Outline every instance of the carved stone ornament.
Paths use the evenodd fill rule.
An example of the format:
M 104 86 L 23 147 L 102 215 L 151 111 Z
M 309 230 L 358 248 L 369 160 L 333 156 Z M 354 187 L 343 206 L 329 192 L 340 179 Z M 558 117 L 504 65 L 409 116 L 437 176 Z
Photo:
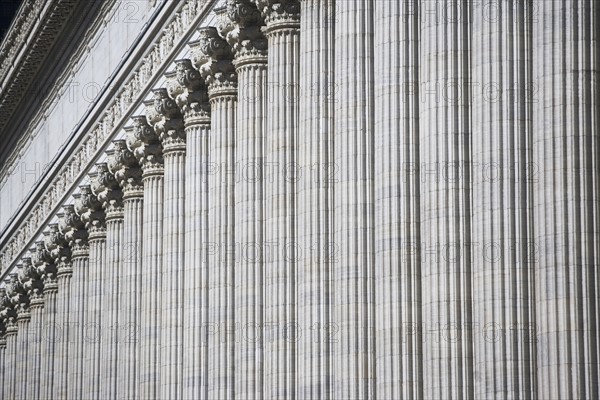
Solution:
M 167 89 L 169 95 L 178 105 L 184 117 L 185 126 L 189 126 L 199 124 L 210 124 L 210 104 L 208 94 L 208 89 L 198 70 L 193 67 L 191 60 L 187 59 L 175 60 L 176 70 L 168 75 L 171 78 Z
M 106 230 L 105 219 L 105 214 L 102 208 L 102 204 L 97 197 L 92 191 L 90 185 L 81 185 L 79 193 L 74 195 L 75 201 L 75 209 L 81 220 L 84 223 L 89 235 L 89 240 L 101 239 L 105 237 Z
M 204 27 L 199 29 L 199 40 L 189 44 L 193 51 L 192 61 L 193 65 L 197 68 L 208 86 L 209 94 L 212 96 L 223 94 L 235 94 L 237 86 L 237 74 L 234 66 L 232 62 L 233 56 L 231 47 L 219 34 L 215 27 Z
M 164 162 L 162 154 L 162 147 L 154 130 L 149 124 L 146 116 L 134 116 L 132 119 L 133 125 L 125 129 L 127 137 L 127 144 L 129 148 L 133 153 L 142 169 L 143 177 L 147 177 L 157 175 L 162 175 L 164 171 Z
M 155 112 L 150 112 L 152 119 L 154 129 L 162 144 L 163 148 L 163 152 L 165 155 L 172 151 L 180 151 L 185 150 L 185 133 L 183 119 L 181 112 L 176 102 L 169 96 L 166 87 L 152 90 L 154 96 L 152 106 Z
M 89 253 L 88 238 L 88 234 L 84 224 L 76 213 L 75 210 L 74 205 L 64 205 L 59 224 L 59 229 L 69 244 L 72 254 L 72 259 L 80 257 L 86 257 Z
M 72 274 L 72 266 L 71 259 L 72 253 L 67 241 L 64 236 L 60 231 L 58 224 L 50 224 L 47 231 L 44 232 L 44 244 L 50 256 L 57 268 L 57 278 L 59 279 L 63 276 L 68 276 Z
M 101 202 L 105 212 L 107 221 L 114 218 L 123 218 L 123 193 L 113 173 L 111 172 L 107 163 L 96 163 L 96 171 L 92 179 L 92 183 L 91 187 L 100 202 Z M 111 157 L 112 151 L 106 153 Z
M 266 26 L 264 30 L 266 34 L 283 29 L 300 29 L 300 0 L 254 0 L 265 20 Z
M 32 260 L 44 284 L 44 293 L 48 292 L 52 290 L 56 291 L 57 287 L 57 268 L 53 258 L 52 258 L 43 241 L 37 241 L 35 244 L 34 256 Z
M 10 280 L 7 286 L 7 294 L 9 297 L 17 314 L 17 319 L 27 319 L 30 317 L 29 310 L 29 296 L 27 295 L 27 291 L 17 276 L 22 273 L 21 272 L 22 265 L 19 265 L 19 273 L 12 273 L 10 276 Z
M 133 196 L 142 196 L 143 192 L 142 179 L 142 173 L 137 160 L 132 151 L 128 148 L 125 140 L 115 140 L 113 143 L 113 150 L 109 159 L 108 165 L 116 180 L 123 192 L 124 199 Z
M 31 258 L 26 257 L 22 259 L 22 266 L 18 278 L 26 293 L 29 299 L 31 309 L 32 307 L 38 307 L 43 305 L 43 282 L 40 275 Z
M 16 326 L 17 314 L 13 304 L 7 292 L 8 287 L 11 283 L 7 281 L 7 289 L 3 288 L 0 289 L 0 319 L 5 330 L 5 334 L 12 334 L 16 333 Z
M 260 12 L 254 3 L 249 0 L 228 0 L 226 8 L 226 18 L 230 21 L 231 27 L 227 29 L 226 33 L 220 31 L 232 48 L 235 55 L 234 63 L 238 68 L 239 66 L 252 63 L 267 64 L 267 57 L 268 41 L 261 28 L 265 25 L 264 21 Z

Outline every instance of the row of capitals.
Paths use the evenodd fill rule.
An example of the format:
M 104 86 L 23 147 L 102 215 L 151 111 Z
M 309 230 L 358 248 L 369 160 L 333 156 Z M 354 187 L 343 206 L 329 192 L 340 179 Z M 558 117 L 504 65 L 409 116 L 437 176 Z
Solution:
M 122 216 L 124 199 L 142 195 L 142 177 L 163 173 L 164 156 L 170 151 L 185 149 L 185 127 L 199 124 L 210 124 L 211 98 L 234 94 L 237 89 L 237 69 L 247 65 L 267 63 L 268 38 L 270 34 L 279 30 L 299 29 L 300 13 L 300 0 L 227 0 L 225 6 L 214 10 L 219 21 L 216 27 L 199 27 L 199 40 L 188 44 L 192 51 L 191 59 L 176 60 L 174 70 L 165 74 L 167 81 L 166 88 L 153 89 L 153 99 L 145 102 L 145 115 L 131 117 L 132 124 L 125 128 L 125 140 L 114 140 L 112 149 L 107 151 L 108 162 L 97 163 L 93 172 L 89 173 L 90 184 L 81 185 L 78 193 L 74 195 L 74 204 L 65 205 L 58 215 L 60 223 L 50 224 L 44 234 L 44 240 L 38 242 L 19 263 L 19 273 L 11 275 L 4 289 L 0 288 L 0 334 L 15 322 L 18 314 L 27 315 L 26 310 L 43 300 L 42 292 L 57 289 L 57 279 L 72 272 L 72 259 L 88 254 L 88 241 L 96 237 L 102 237 L 106 228 L 106 220 L 116 216 Z

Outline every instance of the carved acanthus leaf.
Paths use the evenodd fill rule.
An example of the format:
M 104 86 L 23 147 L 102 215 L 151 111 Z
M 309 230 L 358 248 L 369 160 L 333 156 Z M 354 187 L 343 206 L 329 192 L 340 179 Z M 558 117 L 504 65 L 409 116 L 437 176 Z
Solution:
M 268 46 L 268 41 L 261 29 L 264 25 L 264 21 L 260 12 L 254 3 L 249 0 L 227 0 L 226 18 L 231 22 L 233 28 L 226 33 L 221 32 L 232 48 L 235 55 L 234 63 L 237 64 L 241 62 L 254 62 L 267 63 L 266 59 Z
M 114 175 L 110 170 L 107 163 L 96 163 L 96 172 L 92 175 L 92 190 L 95 194 L 102 205 L 106 214 L 107 219 L 120 216 L 123 211 L 123 194 Z M 110 158 L 112 152 L 107 152 Z
M 264 18 L 266 25 L 265 32 L 269 33 L 277 29 L 299 28 L 300 24 L 300 0 L 254 0 L 257 6 Z
M 73 205 L 65 205 L 63 208 L 63 212 L 60 216 L 59 228 L 71 248 L 73 258 L 79 256 L 86 256 L 88 249 L 88 235 L 84 224 L 76 213 Z
M 190 44 L 193 50 L 192 62 L 199 71 L 208 86 L 209 90 L 213 92 L 223 89 L 235 89 L 237 86 L 237 75 L 232 62 L 233 58 L 231 46 L 219 35 L 216 27 L 204 27 L 199 29 L 199 40 Z

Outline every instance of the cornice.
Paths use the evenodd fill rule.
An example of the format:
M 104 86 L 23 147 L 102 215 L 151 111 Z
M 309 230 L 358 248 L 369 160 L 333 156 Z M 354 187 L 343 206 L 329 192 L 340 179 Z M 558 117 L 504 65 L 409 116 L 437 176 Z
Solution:
M 166 22 L 156 30 L 155 42 L 143 46 L 148 50 L 136 67 L 120 85 L 102 111 L 97 113 L 99 117 L 82 138 L 77 138 L 63 154 L 64 161 L 52 173 L 44 187 L 44 191 L 35 196 L 37 201 L 32 200 L 21 212 L 21 223 L 5 233 L 0 249 L 2 256 L 0 263 L 2 276 L 6 275 L 24 251 L 29 248 L 43 229 L 52 219 L 92 166 L 92 161 L 98 158 L 114 137 L 126 124 L 138 106 L 142 104 L 144 95 L 149 91 L 161 75 L 174 60 L 178 51 L 182 49 L 195 31 L 198 24 L 208 13 L 216 0 L 186 0 L 176 3 Z
M 65 68 L 52 86 L 40 107 L 38 113 L 31 119 L 22 135 L 16 142 L 7 156 L 0 165 L 0 190 L 4 186 L 8 178 L 15 170 L 26 146 L 33 141 L 39 132 L 37 128 L 44 119 L 62 90 L 72 77 L 72 71 L 79 69 L 79 65 L 83 62 L 91 43 L 95 38 L 98 32 L 105 24 L 106 17 L 110 15 L 119 3 L 117 0 L 105 0 L 102 5 L 97 17 L 84 35 L 83 39 L 69 59 Z M 21 90 L 21 95 L 7 96 L 7 90 L 4 83 L 4 78 L 1 79 L 2 87 L 0 91 L 0 107 L 5 107 L 7 111 L 0 114 L 0 132 L 13 115 L 14 107 L 16 107 L 24 96 L 28 95 L 27 90 Z M 33 48 L 29 51 L 43 52 L 49 50 L 51 46 L 49 41 L 45 46 L 40 47 L 33 44 L 27 46 Z M 15 70 L 22 75 L 24 71 L 30 73 L 24 77 L 26 82 L 32 81 L 36 70 L 30 69 L 21 71 Z M 29 3 L 45 3 L 45 0 L 30 0 Z M 18 62 L 14 61 L 10 66 L 19 66 Z M 56 35 L 60 34 L 60 29 L 56 29 Z M 40 53 L 39 57 L 43 58 L 45 54 Z M 0 60 L 6 61 L 0 55 Z
M 55 41 L 69 21 L 72 14 L 78 4 L 77 0 L 27 0 L 20 9 L 17 16 L 0 48 L 0 83 L 0 107 L 3 111 L 0 115 L 0 130 L 4 129 L 21 100 L 26 95 L 27 90 L 35 75 L 43 66 L 43 61 L 48 55 Z

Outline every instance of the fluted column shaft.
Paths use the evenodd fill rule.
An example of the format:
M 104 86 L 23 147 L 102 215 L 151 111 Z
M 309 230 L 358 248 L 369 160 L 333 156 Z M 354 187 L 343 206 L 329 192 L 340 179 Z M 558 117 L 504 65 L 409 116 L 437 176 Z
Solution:
M 102 294 L 102 321 L 100 333 L 100 399 L 111 399 L 116 398 L 117 386 L 117 368 L 118 362 L 117 343 L 121 339 L 119 327 L 119 311 L 118 296 L 120 285 L 120 275 L 123 271 L 122 249 L 124 232 L 123 213 L 123 208 L 120 206 L 113 210 L 107 210 L 106 219 L 106 255 L 101 286 Z
M 335 64 L 335 77 L 337 85 L 335 115 L 335 162 L 339 172 L 335 184 L 335 224 L 334 245 L 339 256 L 333 267 L 334 315 L 333 322 L 340 333 L 334 346 L 333 378 L 334 398 L 372 398 L 376 396 L 375 379 L 375 345 L 374 248 L 373 153 L 373 2 L 365 0 L 336 1 Z
M 32 360 L 28 357 L 33 347 L 33 339 L 29 337 L 30 333 L 30 324 L 31 318 L 30 309 L 18 310 L 17 327 L 17 343 L 16 366 L 15 389 L 15 399 L 20 400 L 24 400 L 28 398 L 28 375 L 30 372 Z
M 183 286 L 185 214 L 185 142 L 172 147 L 163 143 L 164 169 L 164 226 L 163 243 L 162 302 L 161 313 L 162 317 L 161 334 L 161 398 L 181 398 L 182 388 L 183 331 L 182 327 L 183 315 L 183 298 L 182 294 Z
M 40 297 L 31 302 L 31 319 L 27 333 L 27 340 L 29 364 L 24 381 L 26 386 L 24 392 L 27 399 L 40 399 L 42 388 L 40 385 L 42 358 L 42 349 L 43 341 L 46 340 L 43 336 L 43 326 L 44 298 Z
M 0 336 L 0 389 L 1 387 L 0 394 L 2 395 L 2 399 L 6 398 L 4 390 L 5 390 L 6 372 L 7 374 L 6 363 L 6 338 L 3 333 L 1 338 Z
M 6 346 L 4 364 L 5 373 L 3 390 L 4 392 L 4 399 L 16 399 L 16 383 L 17 351 L 17 325 L 15 320 L 15 322 L 7 324 L 5 336 L 6 342 Z
M 265 225 L 264 240 L 265 246 L 264 283 L 266 296 L 264 306 L 264 397 L 278 399 L 293 399 L 296 393 L 296 349 L 298 330 L 296 308 L 296 267 L 297 251 L 296 228 L 297 192 L 297 153 L 300 44 L 299 4 L 280 24 L 270 4 L 262 10 L 267 26 L 263 29 L 268 40 L 268 75 L 269 93 L 267 109 L 267 125 L 264 148 L 265 203 L 270 205 L 265 208 Z M 289 2 L 273 2 L 277 4 Z
M 140 296 L 142 273 L 142 266 L 143 207 L 143 192 L 140 186 L 123 190 L 124 218 L 124 233 L 122 247 L 123 262 L 119 277 L 119 312 L 120 316 L 118 328 L 118 349 L 119 361 L 117 367 L 117 399 L 131 399 L 138 398 L 139 364 L 136 354 L 140 339 L 140 321 L 141 315 L 139 311 L 141 304 Z
M 420 166 L 422 209 L 422 263 L 424 357 L 424 398 L 473 398 L 472 331 L 471 233 L 470 124 L 469 108 L 470 100 L 469 86 L 470 4 L 452 0 L 446 6 L 457 13 L 451 17 L 437 17 L 433 15 L 421 18 L 419 68 L 421 105 L 420 116 Z M 425 9 L 433 4 L 423 0 L 420 5 Z
M 521 1 L 513 4 L 495 0 L 487 3 L 486 7 L 476 6 L 473 10 L 473 49 L 471 54 L 473 79 L 479 85 L 472 90 L 472 139 L 473 238 L 473 313 L 474 345 L 473 364 L 475 372 L 474 393 L 476 398 L 497 399 L 517 398 L 522 399 L 535 398 L 535 357 L 532 331 L 535 318 L 534 289 L 534 267 L 531 247 L 533 231 L 531 163 L 532 152 L 531 133 L 531 100 L 527 92 L 531 87 L 530 7 Z M 490 18 L 489 9 L 499 11 L 495 18 Z
M 210 162 L 217 169 L 209 175 L 209 196 L 208 235 L 210 248 L 208 263 L 210 267 L 209 281 L 209 312 L 208 319 L 213 331 L 209 333 L 208 346 L 210 350 L 208 366 L 208 398 L 233 398 L 234 388 L 234 359 L 235 337 L 234 304 L 234 200 L 235 127 L 237 103 L 237 96 L 234 90 L 215 93 L 210 90 L 211 117 Z
M 52 398 L 60 399 L 62 400 L 67 398 L 68 369 L 69 365 L 69 358 L 73 351 L 70 341 L 70 336 L 73 337 L 73 330 L 69 330 L 70 318 L 71 313 L 70 308 L 71 284 L 73 268 L 70 261 L 59 264 L 58 273 L 57 312 L 56 313 L 56 336 L 55 356 L 53 365 L 54 379 Z
M 381 398 L 410 399 L 423 397 L 422 328 L 421 261 L 418 251 L 421 240 L 420 214 L 419 149 L 419 100 L 417 88 L 419 59 L 418 48 L 418 21 L 416 11 L 418 2 L 413 0 L 374 2 L 374 98 L 375 106 L 374 139 L 375 183 L 374 188 L 375 216 L 376 308 L 376 356 L 377 396 Z
M 49 400 L 54 398 L 54 386 L 55 378 L 54 361 L 57 356 L 56 351 L 58 344 L 60 330 L 56 325 L 56 316 L 58 311 L 57 300 L 58 283 L 55 279 L 53 282 L 45 282 L 44 292 L 45 302 L 42 317 L 41 346 L 42 362 L 40 368 L 40 398 L 43 400 Z
M 209 205 L 208 174 L 210 156 L 209 147 L 210 125 L 210 117 L 206 120 L 196 120 L 190 124 L 186 122 L 186 174 L 185 201 L 186 205 L 185 250 L 185 268 L 183 319 L 185 324 L 183 333 L 185 350 L 183 358 L 183 397 L 190 400 L 201 399 L 206 397 L 208 362 L 208 339 L 207 335 L 208 323 L 207 309 L 208 301 L 208 279 L 209 275 L 207 246 L 208 242 L 208 209 Z
M 101 342 L 104 338 L 107 328 L 103 321 L 106 316 L 103 312 L 102 306 L 103 286 L 103 273 L 106 269 L 106 229 L 102 228 L 90 233 L 89 239 L 90 253 L 90 262 L 88 279 L 86 283 L 87 301 L 88 308 L 85 316 L 84 339 L 84 354 L 85 359 L 84 368 L 84 390 L 87 398 L 92 399 L 99 399 L 101 382 L 100 377 Z
M 534 184 L 535 200 L 535 242 L 537 246 L 536 285 L 538 398 L 599 398 L 600 317 L 599 312 L 600 201 L 599 128 L 599 91 L 597 78 L 600 66 L 599 44 L 600 2 L 563 0 L 534 2 L 533 47 L 534 54 L 533 79 L 536 86 L 534 105 L 533 138 L 534 145 L 533 164 L 538 168 Z
M 296 395 L 298 399 L 330 399 L 332 394 L 332 348 L 340 333 L 332 324 L 331 307 L 331 268 L 336 260 L 333 245 L 333 185 L 337 171 L 333 161 L 334 57 L 335 0 L 302 0 L 301 4 L 300 33 L 300 55 L 298 155 L 298 173 L 297 190 L 298 194 L 297 215 L 298 220 L 297 237 L 299 253 L 297 257 L 298 323 L 298 379 Z
M 83 398 L 88 394 L 84 392 L 83 381 L 83 373 L 84 359 L 86 356 L 83 351 L 84 337 L 84 323 L 86 316 L 87 292 L 86 292 L 89 270 L 89 248 L 87 244 L 73 248 L 72 263 L 73 268 L 72 289 L 70 292 L 69 305 L 69 311 L 68 324 L 64 327 L 68 332 L 68 338 L 67 346 L 69 346 L 68 361 L 67 395 L 68 399 Z
M 143 170 L 144 200 L 143 215 L 142 250 L 144 270 L 142 276 L 141 299 L 141 321 L 140 330 L 139 395 L 141 399 L 150 400 L 160 397 L 160 313 L 163 234 L 163 196 L 164 188 L 162 164 L 147 164 L 142 166 Z
M 263 211 L 263 145 L 266 125 L 267 91 L 267 60 L 265 56 L 251 60 L 237 59 L 236 66 L 238 77 L 238 103 L 236 123 L 235 156 L 236 183 L 235 188 L 235 245 L 237 249 L 235 267 L 237 271 L 234 278 L 235 296 L 236 343 L 240 345 L 236 349 L 234 363 L 236 371 L 235 388 L 236 399 L 254 399 L 263 397 L 263 338 L 261 334 L 263 323 Z

